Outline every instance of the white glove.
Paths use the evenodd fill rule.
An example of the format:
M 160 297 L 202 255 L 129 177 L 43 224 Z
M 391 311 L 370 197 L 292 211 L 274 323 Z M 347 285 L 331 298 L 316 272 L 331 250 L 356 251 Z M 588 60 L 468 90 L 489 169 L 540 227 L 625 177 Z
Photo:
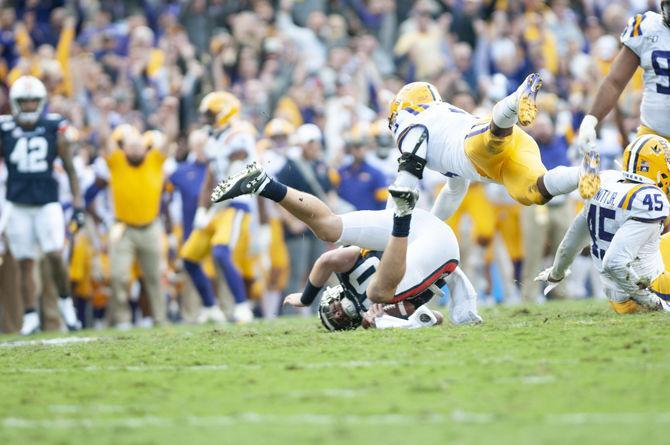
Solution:
M 195 214 L 193 225 L 195 229 L 202 229 L 206 227 L 209 223 L 211 218 L 207 209 L 203 207 L 198 207 Z
M 547 282 L 548 284 L 543 291 L 545 296 L 551 291 L 555 288 L 566 278 L 571 274 L 571 269 L 566 270 L 565 274 L 559 278 L 552 276 L 553 267 L 550 267 L 539 273 L 537 277 L 533 280 L 536 281 Z
M 595 116 L 591 115 L 586 115 L 583 119 L 579 128 L 579 131 L 577 139 L 577 144 L 579 149 L 583 152 L 587 152 L 595 148 L 596 137 L 596 127 L 598 124 L 598 120 Z

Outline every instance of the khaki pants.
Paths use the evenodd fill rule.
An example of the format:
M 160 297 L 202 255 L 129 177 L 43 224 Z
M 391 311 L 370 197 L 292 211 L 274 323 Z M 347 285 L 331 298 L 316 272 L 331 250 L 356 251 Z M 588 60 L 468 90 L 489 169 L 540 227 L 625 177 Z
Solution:
M 574 218 L 573 206 L 567 202 L 565 203 L 551 206 L 547 205 L 526 207 L 522 209 L 522 220 L 524 255 L 522 274 L 521 296 L 523 300 L 528 301 L 534 300 L 540 293 L 539 283 L 533 280 L 543 268 L 543 262 L 547 245 L 549 245 L 548 253 L 552 260 L 557 249 L 562 239 Z
M 112 321 L 117 324 L 131 322 L 131 316 L 128 304 L 128 297 L 133 261 L 137 256 L 142 274 L 142 281 L 151 306 L 152 313 L 155 323 L 165 323 L 166 315 L 165 299 L 161 287 L 162 253 L 161 245 L 162 239 L 162 228 L 160 222 L 157 220 L 145 227 L 138 227 L 124 226 L 117 222 L 110 234 L 110 256 L 112 297 L 110 303 Z

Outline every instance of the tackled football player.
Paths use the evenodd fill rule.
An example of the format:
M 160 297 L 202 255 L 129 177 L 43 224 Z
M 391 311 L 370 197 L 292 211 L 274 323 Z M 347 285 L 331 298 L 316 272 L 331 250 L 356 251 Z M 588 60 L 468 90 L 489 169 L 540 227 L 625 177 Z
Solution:
M 449 227 L 429 212 L 414 208 L 419 193 L 414 189 L 393 185 L 389 190 L 396 209 L 353 212 L 337 216 L 320 200 L 314 196 L 288 187 L 270 178 L 262 168 L 253 162 L 243 171 L 219 183 L 212 193 L 212 201 L 219 202 L 245 194 L 256 194 L 276 202 L 286 210 L 309 226 L 318 238 L 327 242 L 336 242 L 347 247 L 328 252 L 317 260 L 304 291 L 289 295 L 284 303 L 299 306 L 310 305 L 333 272 L 338 274 L 340 286 L 327 289 L 319 307 L 319 315 L 325 327 L 330 330 L 352 329 L 362 324 L 367 327 L 418 327 L 435 325 L 442 321 L 442 315 L 423 306 L 435 295 L 441 294 L 440 287 L 447 284 L 450 291 L 450 320 L 456 324 L 479 323 L 481 319 L 476 311 L 476 294 L 472 285 L 458 266 L 459 252 L 456 238 Z M 348 218 L 370 223 L 372 229 L 365 238 L 360 237 L 360 227 L 346 228 L 344 220 Z
M 545 294 L 561 282 L 569 273 L 569 267 L 579 252 L 590 243 L 591 256 L 599 272 L 610 304 L 617 313 L 630 313 L 642 310 L 659 310 L 670 312 L 670 274 L 665 269 L 660 249 L 663 224 L 670 213 L 668 198 L 670 191 L 670 143 L 658 135 L 645 135 L 637 138 L 625 148 L 623 159 L 623 167 L 621 171 L 608 170 L 601 173 L 602 185 L 594 197 L 586 202 L 583 210 L 575 219 L 558 248 L 553 266 L 539 274 L 536 280 L 549 282 Z

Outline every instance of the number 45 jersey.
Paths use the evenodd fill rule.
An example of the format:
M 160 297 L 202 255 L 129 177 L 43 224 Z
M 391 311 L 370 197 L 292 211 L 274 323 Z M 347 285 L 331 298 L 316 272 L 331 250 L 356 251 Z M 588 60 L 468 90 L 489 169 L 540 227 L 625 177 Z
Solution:
M 632 262 L 631 266 L 639 276 L 645 276 L 653 278 L 665 270 L 660 252 L 660 237 L 663 227 L 663 221 L 668 217 L 670 210 L 670 205 L 667 198 L 660 188 L 653 185 L 627 182 L 619 171 L 608 170 L 601 173 L 601 188 L 591 200 L 586 201 L 584 210 L 591 239 L 591 255 L 598 270 L 602 272 L 603 259 L 615 235 L 619 242 L 621 236 L 625 236 L 625 231 L 617 234 L 627 221 L 634 221 L 657 224 L 658 228 L 658 235 L 651 236 L 639 249 L 636 259 Z
M 654 12 L 646 12 L 645 14 L 632 17 L 620 37 L 621 42 L 636 54 L 640 60 L 640 66 L 644 71 L 644 90 L 641 108 L 641 123 L 662 135 L 670 136 L 670 87 L 670 29 L 664 24 L 662 16 Z
M 25 129 L 18 125 L 11 115 L 0 116 L 0 149 L 8 171 L 6 194 L 6 198 L 9 202 L 33 206 L 39 206 L 58 201 L 58 184 L 53 174 L 53 167 L 54 161 L 58 155 L 57 144 L 58 134 L 67 130 L 67 121 L 58 114 L 46 114 L 39 119 L 33 128 Z

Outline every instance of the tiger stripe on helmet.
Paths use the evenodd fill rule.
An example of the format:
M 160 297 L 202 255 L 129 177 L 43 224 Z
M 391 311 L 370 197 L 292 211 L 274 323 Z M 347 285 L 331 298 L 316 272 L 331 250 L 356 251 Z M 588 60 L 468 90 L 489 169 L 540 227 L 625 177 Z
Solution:
M 626 167 L 626 171 L 632 174 L 637 174 L 636 169 L 637 163 L 639 159 L 639 154 L 641 149 L 649 139 L 653 138 L 653 135 L 646 135 L 639 138 L 631 148 L 630 153 Z

